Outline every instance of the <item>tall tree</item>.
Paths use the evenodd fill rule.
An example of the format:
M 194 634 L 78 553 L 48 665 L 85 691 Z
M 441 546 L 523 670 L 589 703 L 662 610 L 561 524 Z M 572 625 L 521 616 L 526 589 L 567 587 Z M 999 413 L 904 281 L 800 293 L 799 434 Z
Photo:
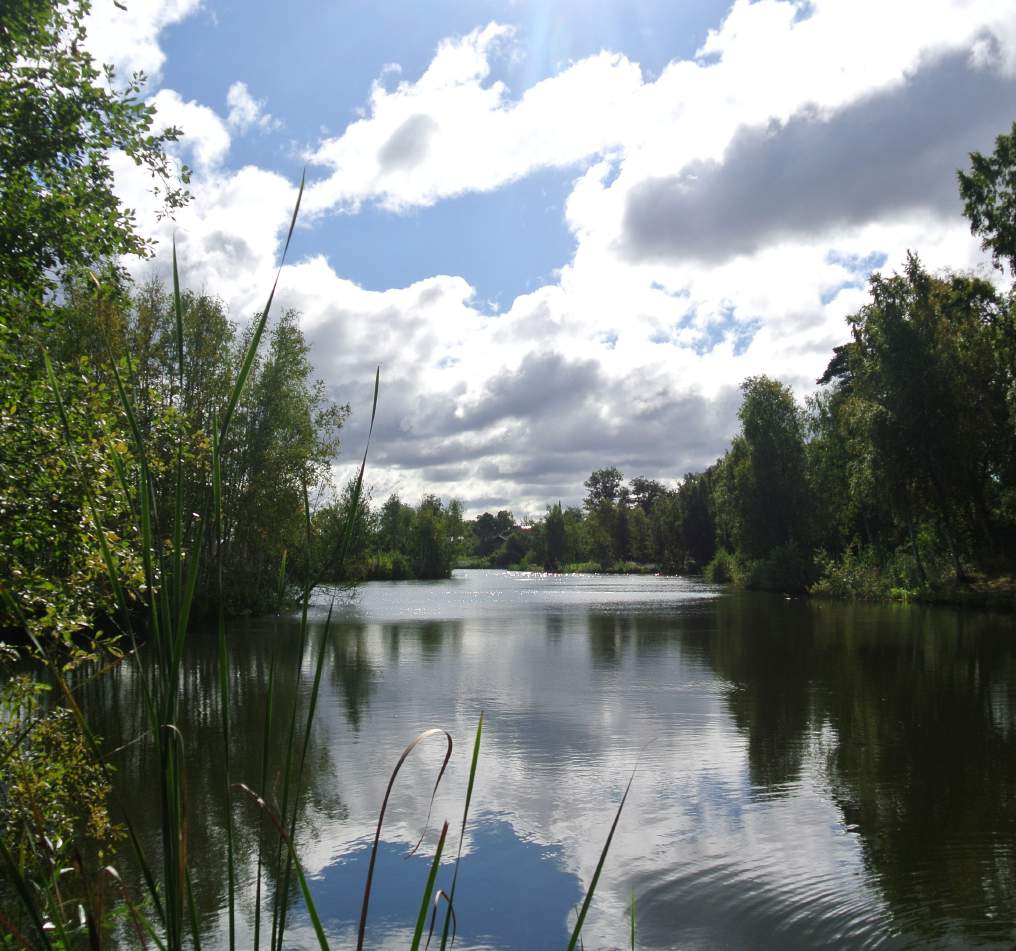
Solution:
M 140 98 L 144 75 L 135 73 L 119 88 L 111 67 L 97 68 L 86 49 L 85 20 L 92 4 L 87 0 L 5 0 L 0 18 L 0 300 L 39 301 L 67 271 L 116 265 L 118 255 L 147 253 L 151 245 L 136 232 L 133 214 L 114 193 L 110 154 L 118 149 L 154 176 L 168 211 L 186 202 L 187 168 L 182 169 L 182 182 L 164 148 L 181 134 L 175 126 L 153 133 L 154 109 Z
M 803 547 L 807 542 L 809 509 L 802 416 L 790 389 L 765 375 L 746 379 L 741 388 L 744 396 L 739 415 L 742 425 L 742 437 L 746 453 L 740 459 L 731 461 L 739 517 L 738 548 L 750 558 L 764 558 L 775 548 L 793 543 Z
M 972 233 L 981 236 L 984 250 L 990 250 L 996 266 L 1001 268 L 1003 262 L 1008 264 L 1011 274 L 1016 278 L 1016 121 L 1009 134 L 998 135 L 994 152 L 989 157 L 977 152 L 970 153 L 971 167 L 968 172 L 958 171 L 960 194 L 964 203 L 964 213 L 970 222 Z
M 557 571 L 565 561 L 567 541 L 565 520 L 560 501 L 553 506 L 549 507 L 546 515 L 544 540 L 545 550 L 544 567 L 549 571 Z
M 614 505 L 618 500 L 624 480 L 623 475 L 615 466 L 594 471 L 584 483 L 587 493 L 584 503 L 587 510 L 592 511 L 596 509 L 603 503 Z

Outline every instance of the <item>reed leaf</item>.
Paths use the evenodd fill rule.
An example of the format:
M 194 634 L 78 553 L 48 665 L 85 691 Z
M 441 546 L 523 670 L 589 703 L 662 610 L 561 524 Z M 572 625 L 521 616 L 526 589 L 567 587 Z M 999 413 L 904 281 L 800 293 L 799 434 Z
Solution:
M 578 914 L 575 926 L 568 945 L 568 951 L 574 951 L 580 940 L 581 930 L 591 903 L 603 868 L 628 794 L 635 776 L 635 770 L 633 770 L 617 809 L 605 843 L 581 908 Z
M 446 915 L 442 934 L 441 951 L 445 951 L 448 937 L 449 921 L 454 916 L 453 905 L 468 815 L 478 764 L 484 717 L 483 711 L 481 711 L 475 736 L 471 762 L 459 841 L 455 865 L 448 903 L 448 911 Z
M 438 907 L 442 899 L 447 903 L 446 926 L 450 917 L 452 930 L 451 938 L 453 946 L 457 929 L 457 921 L 453 903 L 448 893 L 441 889 L 435 893 L 427 940 L 425 944 L 425 948 L 429 948 L 430 943 L 433 933 Z M 442 943 L 442 947 L 445 939 L 443 936 Z
M 364 945 L 366 924 L 369 910 L 369 904 L 374 872 L 385 813 L 395 781 L 402 766 L 414 749 L 424 740 L 432 736 L 443 735 L 447 742 L 446 752 L 433 789 L 424 830 L 419 840 L 409 854 L 413 854 L 419 847 L 426 833 L 426 827 L 432 810 L 434 799 L 452 752 L 453 744 L 451 735 L 445 729 L 433 728 L 422 732 L 408 744 L 402 753 L 392 773 L 382 802 L 371 853 L 365 887 L 358 932 L 357 951 L 362 951 Z
M 273 717 L 276 654 L 273 652 L 270 664 L 266 696 L 266 704 L 263 730 L 261 788 L 267 788 L 270 748 L 270 739 Z M 261 912 L 261 891 L 263 867 L 263 848 L 262 837 L 259 833 L 258 841 L 256 887 L 254 912 L 255 916 L 254 925 L 254 945 L 255 951 L 259 951 L 260 947 Z M 260 823 L 263 830 L 263 816 Z
M 448 830 L 448 822 L 444 821 L 425 887 L 418 916 L 410 951 L 418 951 L 427 917 L 427 911 L 430 904 L 438 871 L 440 866 L 440 861 Z
M 294 790 L 289 833 L 291 839 L 295 838 L 295 831 L 303 776 L 317 704 L 326 648 L 328 641 L 334 604 L 334 598 L 329 607 L 324 629 L 320 641 L 302 746 L 297 772 Z M 287 908 L 284 904 L 280 913 L 279 932 L 279 947 L 285 930 Z M 290 866 L 291 862 L 287 861 L 283 882 L 283 892 L 288 894 Z
M 325 951 L 330 951 L 328 942 L 306 880 L 292 842 L 282 824 L 264 800 L 243 783 L 236 783 L 233 788 L 241 791 L 253 799 L 255 803 L 262 812 L 269 817 L 287 848 L 297 875 L 298 882 L 321 949 Z

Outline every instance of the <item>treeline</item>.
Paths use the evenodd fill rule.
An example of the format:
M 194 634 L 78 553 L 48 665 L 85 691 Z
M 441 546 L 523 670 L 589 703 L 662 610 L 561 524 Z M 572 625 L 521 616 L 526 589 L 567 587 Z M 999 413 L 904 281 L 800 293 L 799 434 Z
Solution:
M 694 555 L 686 547 L 683 529 L 686 521 L 694 543 L 695 503 L 684 488 L 675 491 L 655 480 L 639 477 L 626 484 L 622 473 L 614 467 L 594 471 L 585 483 L 587 493 L 583 506 L 564 507 L 559 503 L 549 507 L 544 517 L 517 524 L 511 511 L 487 512 L 467 524 L 469 548 L 461 564 L 471 567 L 491 567 L 555 571 L 685 571 L 701 553 L 696 547 Z
M 852 341 L 836 348 L 817 393 L 799 405 L 788 387 L 764 375 L 743 381 L 739 432 L 724 455 L 703 472 L 686 474 L 675 490 L 644 476 L 627 483 L 615 467 L 595 471 L 586 482 L 583 508 L 550 507 L 542 519 L 524 526 L 511 526 L 510 513 L 485 514 L 473 524 L 475 557 L 492 566 L 546 569 L 702 571 L 713 581 L 738 581 L 749 587 L 877 598 L 914 595 L 1012 574 L 1016 562 L 1016 297 L 975 276 L 929 274 L 912 255 L 903 273 L 870 278 L 870 301 L 849 319 Z
M 453 566 L 467 549 L 467 531 L 460 502 L 454 499 L 446 505 L 436 496 L 428 495 L 415 507 L 401 501 L 397 494 L 393 494 L 379 507 L 372 506 L 369 499 L 361 499 L 350 519 L 353 485 L 350 484 L 336 501 L 324 506 L 312 516 L 312 541 L 313 565 L 318 581 L 338 583 L 371 580 L 432 580 L 450 577 Z M 350 535 L 345 557 L 335 558 L 332 554 L 343 546 L 346 532 Z
M 702 569 L 715 581 L 737 580 L 750 587 L 877 598 L 989 587 L 992 579 L 1010 587 L 1016 564 L 1016 284 L 1003 291 L 982 277 L 953 273 L 931 274 L 912 253 L 901 273 L 871 276 L 869 301 L 848 320 L 852 339 L 834 351 L 816 394 L 800 405 L 786 385 L 762 375 L 743 381 L 739 432 L 724 455 L 705 471 L 685 475 L 675 490 L 641 477 L 627 485 L 617 468 L 598 469 L 585 483 L 587 494 L 582 509 L 553 506 L 537 523 L 502 531 L 492 548 L 489 512 L 477 521 L 475 554 L 492 564 L 553 569 L 587 561 L 604 571 L 634 565 L 673 571 Z M 966 215 L 999 269 L 1016 277 L 1016 124 L 1010 134 L 999 136 L 992 156 L 973 154 L 971 171 L 958 175 Z

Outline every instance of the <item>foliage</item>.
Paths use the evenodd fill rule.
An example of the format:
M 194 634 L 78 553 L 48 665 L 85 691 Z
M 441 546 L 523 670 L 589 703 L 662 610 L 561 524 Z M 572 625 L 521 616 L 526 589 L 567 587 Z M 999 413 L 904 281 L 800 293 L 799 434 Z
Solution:
M 146 253 L 151 246 L 135 232 L 132 212 L 114 195 L 111 153 L 118 150 L 156 177 L 167 211 L 186 202 L 187 169 L 182 170 L 182 185 L 164 148 L 181 134 L 175 127 L 153 132 L 154 109 L 140 98 L 145 75 L 135 73 L 118 89 L 112 68 L 97 69 L 85 47 L 85 19 L 91 4 L 86 0 L 6 0 L 0 25 L 0 299 L 38 301 L 65 272 L 111 264 L 118 255 Z
M 66 421 L 73 444 L 71 453 L 53 388 L 42 367 L 41 353 L 30 328 L 0 324 L 0 588 L 14 600 L 17 617 L 6 600 L 0 602 L 0 627 L 20 627 L 23 620 L 46 643 L 60 648 L 61 662 L 70 667 L 95 655 L 101 645 L 112 646 L 95 622 L 115 613 L 115 600 L 103 560 L 102 545 L 108 546 L 121 567 L 124 586 L 136 595 L 142 594 L 144 582 L 138 536 L 122 475 L 131 466 L 132 451 L 121 434 L 124 422 L 112 392 L 97 382 L 89 358 L 82 357 L 56 374 L 66 407 Z M 86 501 L 89 492 L 106 514 L 102 539 Z
M 6 846 L 15 860 L 19 874 L 29 881 L 43 882 L 68 863 L 90 867 L 93 873 L 107 861 L 124 831 L 110 818 L 108 803 L 111 789 L 108 775 L 94 757 L 70 711 L 58 706 L 48 710 L 43 698 L 47 688 L 24 675 L 11 677 L 0 688 L 0 828 Z
M 735 556 L 725 549 L 719 549 L 705 567 L 704 576 L 708 582 L 718 584 L 728 583 L 736 581 L 739 576 L 739 571 Z
M 313 379 L 308 349 L 295 311 L 284 311 L 267 329 L 254 348 L 245 387 L 236 404 L 223 449 L 221 531 L 217 539 L 206 527 L 213 429 L 226 407 L 232 381 L 252 340 L 254 324 L 244 333 L 227 317 L 223 303 L 210 295 L 183 291 L 180 300 L 181 347 L 177 346 L 177 315 L 173 296 L 161 283 L 151 280 L 127 296 L 101 297 L 80 284 L 71 287 L 65 303 L 55 311 L 60 323 L 46 335 L 54 354 L 66 363 L 87 358 L 96 387 L 115 393 L 114 366 L 127 387 L 148 458 L 156 506 L 155 524 L 165 539 L 171 534 L 178 494 L 189 519 L 187 529 L 200 539 L 202 563 L 210 567 L 221 556 L 223 578 L 222 595 L 229 613 L 266 611 L 279 607 L 278 575 L 289 551 L 302 552 L 305 532 L 304 496 L 330 491 L 330 466 L 339 446 L 338 433 L 350 410 L 330 400 L 324 382 Z M 217 572 L 209 568 L 199 573 L 195 604 L 199 611 L 210 611 L 219 599 Z M 301 562 L 290 562 L 290 580 L 295 581 Z M 185 372 L 176 369 L 181 353 Z M 183 462 L 178 485 L 177 458 Z
M 748 563 L 741 572 L 744 586 L 749 589 L 790 593 L 804 593 L 817 577 L 811 555 L 800 550 L 795 543 L 773 547 L 764 557 Z
M 584 483 L 587 493 L 584 503 L 587 510 L 592 511 L 596 509 L 604 503 L 612 505 L 618 501 L 623 482 L 623 475 L 615 466 L 603 469 L 595 470 Z
M 328 581 L 435 579 L 449 577 L 456 554 L 462 546 L 466 531 L 460 503 L 453 499 L 447 506 L 434 495 L 426 496 L 417 507 L 406 504 L 394 492 L 377 511 L 372 510 L 366 495 L 361 501 L 359 511 L 351 517 L 351 551 L 340 568 L 330 556 L 351 515 L 349 511 L 349 486 L 343 498 L 320 509 L 313 517 L 315 560 L 314 574 Z
M 970 222 L 972 232 L 982 237 L 982 248 L 991 251 L 996 266 L 1001 267 L 1003 262 L 1008 264 L 1011 274 L 1016 278 L 1016 122 L 1009 133 L 997 136 L 995 150 L 989 157 L 976 152 L 970 154 L 971 168 L 969 172 L 958 171 L 959 188 L 964 204 L 964 212 Z
M 557 571 L 567 556 L 567 537 L 565 520 L 560 501 L 553 506 L 549 507 L 544 521 L 545 531 L 545 554 L 543 562 L 544 568 L 548 571 Z
M 734 539 L 737 549 L 750 559 L 762 558 L 778 546 L 807 543 L 810 501 L 807 497 L 807 486 L 802 416 L 793 396 L 787 387 L 765 376 L 748 378 L 741 386 L 744 397 L 739 414 L 742 424 L 743 451 L 730 454 L 725 463 L 728 467 L 731 492 L 730 502 L 735 510 Z
M 912 557 L 904 549 L 887 558 L 872 546 L 852 545 L 843 552 L 839 559 L 833 559 L 822 551 L 817 559 L 820 576 L 810 590 L 815 594 L 841 598 L 877 601 L 895 599 L 905 594 L 909 597 L 917 593 L 920 582 Z

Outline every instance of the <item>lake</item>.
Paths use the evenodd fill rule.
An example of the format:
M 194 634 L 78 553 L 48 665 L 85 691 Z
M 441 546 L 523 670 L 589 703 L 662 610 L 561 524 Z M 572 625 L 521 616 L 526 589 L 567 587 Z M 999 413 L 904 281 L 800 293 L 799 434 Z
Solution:
M 639 948 L 1011 948 L 1016 940 L 1016 656 L 1013 617 L 916 607 L 857 605 L 734 592 L 686 578 L 534 575 L 492 571 L 457 571 L 449 582 L 367 583 L 354 592 L 319 592 L 302 656 L 297 617 L 254 619 L 231 624 L 233 779 L 271 791 L 295 704 L 299 721 L 306 707 L 331 595 L 336 595 L 297 838 L 299 853 L 334 948 L 354 945 L 369 850 L 388 778 L 403 748 L 422 729 L 441 726 L 456 742 L 422 847 L 406 859 L 422 831 L 444 744 L 433 738 L 418 746 L 397 780 L 384 827 L 367 932 L 369 948 L 408 947 L 442 819 L 451 824 L 438 886 L 448 887 L 458 842 L 471 748 L 481 710 L 486 721 L 457 890 L 458 948 L 563 949 L 629 777 L 636 774 L 583 934 L 586 949 L 627 947 L 631 895 L 635 895 Z M 222 947 L 224 933 L 223 762 L 214 639 L 195 636 L 188 650 L 179 726 L 187 744 L 191 847 L 206 947 Z M 141 733 L 133 673 L 127 666 L 84 690 L 89 715 L 110 748 L 126 744 Z M 157 790 L 143 742 L 117 753 L 118 784 L 144 840 L 157 842 Z M 259 817 L 249 802 L 236 800 L 234 812 L 242 855 L 240 947 L 249 944 Z M 276 693 L 268 780 L 262 779 L 265 697 L 274 656 Z M 297 902 L 286 947 L 316 947 L 306 914 Z

